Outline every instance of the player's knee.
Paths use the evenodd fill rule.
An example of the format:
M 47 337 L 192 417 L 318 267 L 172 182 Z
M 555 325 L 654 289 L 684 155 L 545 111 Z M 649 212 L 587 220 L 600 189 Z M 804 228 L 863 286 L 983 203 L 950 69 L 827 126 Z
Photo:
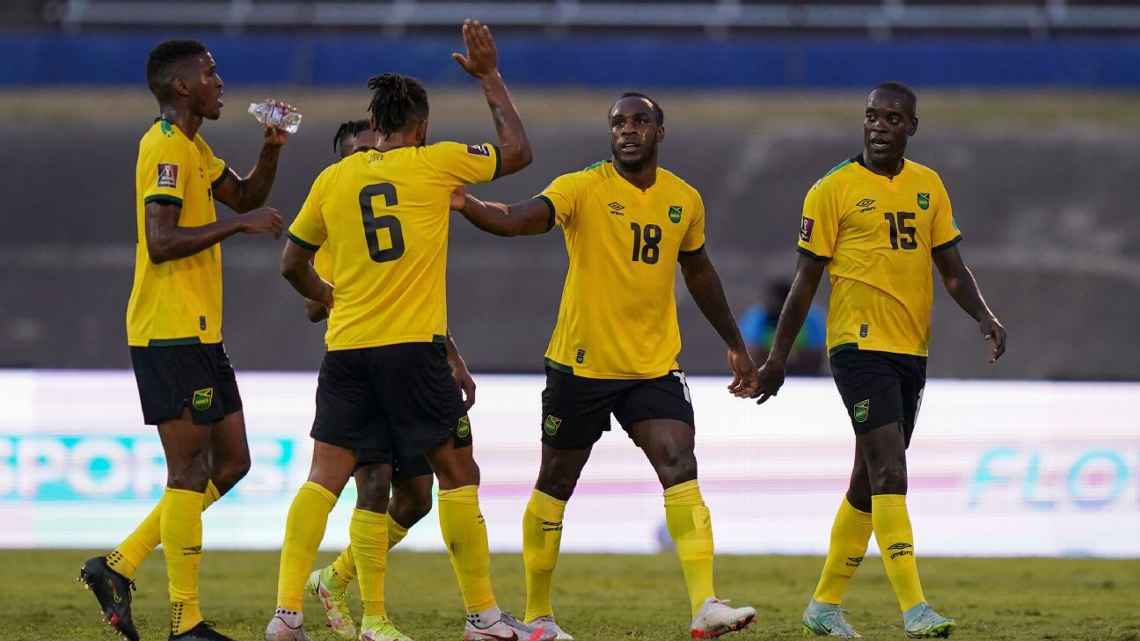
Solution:
M 887 460 L 871 465 L 869 483 L 872 494 L 905 494 L 907 486 L 907 476 L 905 462 Z
M 682 449 L 671 450 L 665 452 L 656 463 L 655 467 L 663 487 L 667 488 L 682 483 L 693 480 L 697 478 L 697 464 L 694 452 Z
M 549 469 L 543 469 L 540 473 L 535 486 L 537 490 L 556 499 L 564 501 L 569 499 L 575 489 L 578 478 L 577 474 Z
M 215 467 L 211 476 L 220 493 L 224 494 L 228 491 L 244 478 L 250 470 L 251 464 L 248 456 L 239 459 L 227 461 Z
M 179 461 L 168 461 L 168 471 L 167 486 L 173 489 L 188 490 L 198 492 L 204 491 L 210 478 L 209 450 L 202 449 L 191 456 Z

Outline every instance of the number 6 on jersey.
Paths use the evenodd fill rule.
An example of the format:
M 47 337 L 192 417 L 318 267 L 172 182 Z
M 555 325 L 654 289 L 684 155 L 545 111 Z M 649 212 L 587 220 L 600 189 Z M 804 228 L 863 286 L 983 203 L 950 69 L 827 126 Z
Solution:
M 405 248 L 401 224 L 398 218 L 392 215 L 374 216 L 372 202 L 373 197 L 383 196 L 386 207 L 394 207 L 398 202 L 395 186 L 390 183 L 378 183 L 365 186 L 360 190 L 359 199 L 363 221 L 364 232 L 371 259 L 379 263 L 397 260 L 404 254 Z M 382 250 L 378 233 L 382 229 L 388 229 L 391 246 Z

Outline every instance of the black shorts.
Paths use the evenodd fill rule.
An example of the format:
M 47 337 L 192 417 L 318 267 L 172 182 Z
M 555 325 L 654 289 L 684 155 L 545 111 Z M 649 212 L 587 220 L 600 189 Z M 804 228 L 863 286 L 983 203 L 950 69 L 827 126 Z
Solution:
M 219 422 L 226 416 L 243 409 L 233 369 L 222 343 L 148 347 L 130 346 L 131 361 L 139 391 L 145 424 L 154 425 L 179 418 L 188 407 L 194 424 L 205 425 Z
M 316 416 L 310 434 L 315 440 L 348 449 L 373 458 L 378 453 L 387 453 L 390 461 L 411 461 L 451 438 L 457 448 L 471 445 L 471 431 L 459 388 L 453 379 L 443 343 L 405 343 L 387 346 L 327 352 L 321 365 L 316 396 Z
M 919 411 L 926 379 L 926 357 L 885 352 L 848 349 L 836 352 L 830 358 L 832 373 L 856 434 L 863 434 L 882 426 L 897 421 L 903 429 L 907 446 L 909 446 Z
M 356 452 L 357 460 L 356 469 L 369 465 L 380 464 L 392 465 L 392 479 L 397 480 L 412 478 L 423 475 L 429 475 L 433 473 L 426 456 L 422 454 L 413 456 L 397 456 L 392 453 L 394 448 L 390 446 L 383 449 L 361 449 Z
M 542 394 L 542 442 L 557 449 L 587 449 L 599 440 L 604 432 L 610 430 L 610 414 L 614 416 L 626 432 L 636 422 L 653 419 L 674 419 L 694 426 L 694 416 L 684 373 L 678 370 L 658 378 L 632 380 L 594 379 L 577 376 L 548 366 L 546 370 L 547 382 Z

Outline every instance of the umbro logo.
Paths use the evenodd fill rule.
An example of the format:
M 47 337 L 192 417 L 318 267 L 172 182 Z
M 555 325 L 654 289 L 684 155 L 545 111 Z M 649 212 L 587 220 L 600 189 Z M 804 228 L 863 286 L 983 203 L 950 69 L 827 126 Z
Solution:
M 846 564 L 849 567 L 856 567 L 856 568 L 860 566 L 864 558 L 863 556 L 855 556 L 853 557 L 847 557 Z
M 898 542 L 900 543 L 895 543 L 888 546 L 888 550 L 890 553 L 890 557 L 892 560 L 902 556 L 910 555 L 913 556 L 913 545 L 905 542 Z
M 610 214 L 619 216 L 623 216 L 624 207 L 620 202 L 615 201 L 607 204 L 610 209 Z
M 859 213 L 865 213 L 874 209 L 875 199 L 865 198 L 857 202 L 855 206 L 861 210 Z
M 562 522 L 557 522 L 543 521 L 541 527 L 544 532 L 558 532 L 562 531 L 563 527 Z

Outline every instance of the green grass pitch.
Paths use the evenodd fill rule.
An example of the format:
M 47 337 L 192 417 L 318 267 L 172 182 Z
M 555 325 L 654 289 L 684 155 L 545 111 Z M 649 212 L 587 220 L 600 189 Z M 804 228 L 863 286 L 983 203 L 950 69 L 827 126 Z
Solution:
M 1140 560 L 972 559 L 919 558 L 928 600 L 939 610 L 959 620 L 954 638 L 975 640 L 1140 641 Z M 574 555 L 563 555 L 556 572 L 554 600 L 560 623 L 581 641 L 659 641 L 688 639 L 688 607 L 678 564 L 674 556 Z M 83 560 L 93 554 L 80 550 L 0 551 L 3 590 L 0 602 L 1 638 L 7 641 L 114 641 L 118 638 L 100 623 L 94 598 L 73 581 Z M 718 591 L 723 598 L 756 606 L 760 621 L 748 630 L 724 638 L 744 640 L 802 639 L 798 617 L 813 588 L 823 559 L 811 557 L 725 556 L 717 562 Z M 277 553 L 206 551 L 201 568 L 202 606 L 206 617 L 239 641 L 259 641 L 274 605 Z M 402 630 L 417 641 L 458 641 L 462 636 L 462 607 L 448 560 L 443 554 L 396 552 L 390 557 L 387 590 L 388 612 Z M 847 603 L 849 620 L 868 639 L 904 639 L 895 602 L 878 557 L 869 557 L 852 584 Z M 144 641 L 166 639 L 168 632 L 164 563 L 160 552 L 147 560 L 139 571 L 134 613 Z M 522 616 L 523 588 L 521 556 L 497 553 L 494 558 L 494 582 L 501 606 Z M 314 641 L 333 641 L 337 638 L 324 626 L 319 606 L 310 600 L 306 607 L 306 624 Z M 333 556 L 321 553 L 318 564 L 328 563 Z M 360 616 L 354 588 L 354 611 Z

